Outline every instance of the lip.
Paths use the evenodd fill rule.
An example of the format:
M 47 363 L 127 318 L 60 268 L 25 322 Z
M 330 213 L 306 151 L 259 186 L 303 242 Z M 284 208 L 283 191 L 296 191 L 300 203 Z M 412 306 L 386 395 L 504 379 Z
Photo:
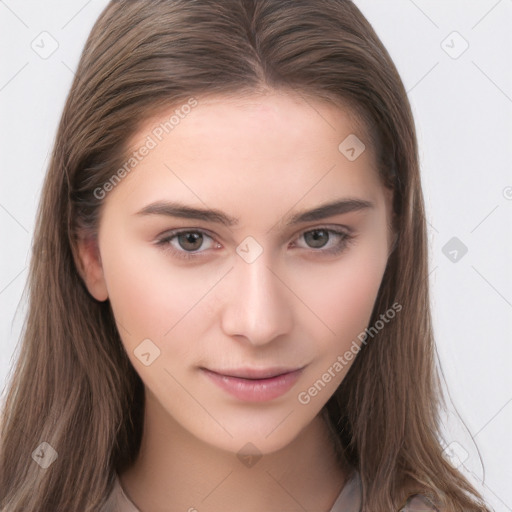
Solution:
M 290 390 L 297 381 L 301 374 L 304 368 L 277 368 L 259 369 L 243 368 L 232 370 L 212 370 L 205 368 L 200 369 L 210 380 L 223 390 L 238 399 L 243 401 L 258 402 L 270 401 L 283 395 Z

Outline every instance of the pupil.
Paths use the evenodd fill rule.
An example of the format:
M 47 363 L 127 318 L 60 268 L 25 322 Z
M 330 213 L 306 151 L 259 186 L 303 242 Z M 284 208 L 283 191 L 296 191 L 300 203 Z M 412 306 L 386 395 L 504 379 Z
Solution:
M 328 239 L 328 235 L 327 231 L 323 230 L 316 230 L 305 234 L 305 237 L 308 242 L 308 244 L 315 248 L 323 247 L 327 243 Z M 309 237 L 309 241 L 307 240 Z M 323 242 L 322 240 L 323 237 Z
M 184 248 L 182 241 L 186 242 L 185 243 L 185 244 L 189 243 L 194 244 L 195 242 L 196 246 L 194 247 L 188 247 L 188 249 L 194 250 L 199 249 L 202 243 L 202 235 L 199 233 L 194 233 L 196 232 L 192 233 L 180 234 L 179 237 L 180 244 L 182 248 L 187 249 L 186 244 Z

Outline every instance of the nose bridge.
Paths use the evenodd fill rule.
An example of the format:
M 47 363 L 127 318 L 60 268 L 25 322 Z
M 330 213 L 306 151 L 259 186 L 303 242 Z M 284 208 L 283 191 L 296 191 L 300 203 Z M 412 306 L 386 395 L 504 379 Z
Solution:
M 231 273 L 233 289 L 223 311 L 223 327 L 226 334 L 244 336 L 252 344 L 264 344 L 271 341 L 291 328 L 291 309 L 290 298 L 286 293 L 286 288 L 274 274 L 270 255 L 263 251 L 256 259 L 252 260 L 237 256 L 235 267 Z

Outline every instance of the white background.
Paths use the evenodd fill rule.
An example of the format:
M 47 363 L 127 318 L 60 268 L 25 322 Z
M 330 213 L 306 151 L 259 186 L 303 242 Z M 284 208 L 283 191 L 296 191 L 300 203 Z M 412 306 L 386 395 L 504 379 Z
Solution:
M 409 95 L 417 125 L 429 229 L 432 306 L 439 359 L 453 403 L 445 425 L 447 455 L 474 483 L 485 478 L 479 488 L 496 511 L 512 511 L 512 371 L 512 267 L 511 263 L 512 213 L 512 0 L 394 0 L 388 1 L 356 0 L 358 6 L 373 25 L 397 65 Z M 14 358 L 25 310 L 22 294 L 26 279 L 36 208 L 58 122 L 83 45 L 92 25 L 106 4 L 106 0 L 45 0 L 0 0 L 0 141 L 1 145 L 0 204 L 0 389 L 3 393 Z M 442 248 L 455 236 L 469 251 L 455 262 L 446 257 Z M 44 60 L 32 47 L 51 49 L 52 38 L 59 44 L 55 52 Z M 462 54 L 466 40 L 470 47 Z

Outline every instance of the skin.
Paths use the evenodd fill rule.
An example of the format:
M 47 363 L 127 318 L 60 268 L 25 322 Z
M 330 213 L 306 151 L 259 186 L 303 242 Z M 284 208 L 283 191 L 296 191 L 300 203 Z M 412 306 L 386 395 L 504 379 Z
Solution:
M 146 390 L 145 426 L 141 450 L 134 466 L 120 476 L 121 486 L 141 511 L 186 510 L 231 512 L 242 508 L 247 512 L 314 509 L 329 511 L 347 479 L 345 470 L 336 463 L 325 425 L 318 414 L 346 374 L 353 360 L 344 366 L 307 404 L 299 403 L 298 394 L 309 389 L 353 343 L 367 326 L 391 249 L 391 194 L 379 181 L 370 144 L 347 111 L 321 101 L 307 101 L 294 93 L 273 92 L 244 98 L 212 97 L 202 100 L 105 198 L 96 243 L 80 241 L 80 265 L 90 293 L 98 300 L 110 300 L 124 347 Z M 295 385 L 283 395 L 267 402 L 244 402 L 219 389 L 200 369 L 267 368 L 276 366 L 305 367 Z M 233 226 L 156 214 L 136 215 L 146 205 L 159 200 L 178 201 L 194 207 L 218 209 L 240 220 Z M 373 207 L 289 226 L 284 223 L 289 215 L 341 198 L 355 198 L 371 202 Z M 366 150 L 353 162 L 338 150 L 339 144 L 351 133 L 366 142 Z M 338 255 L 324 252 L 343 243 L 338 235 L 324 231 L 316 245 L 309 231 L 322 228 L 352 230 L 354 237 Z M 176 237 L 166 247 L 156 243 L 170 230 L 183 229 L 203 231 L 203 244 Z M 250 264 L 237 253 L 236 248 L 250 235 L 264 251 Z M 147 338 L 161 351 L 152 364 L 145 366 L 133 351 Z M 134 148 L 139 148 L 154 127 L 171 116 L 168 112 L 147 122 L 132 140 Z M 260 459 L 250 468 L 236 454 L 249 442 Z M 182 252 L 203 252 L 197 259 L 185 260 L 174 255 L 169 247 Z

